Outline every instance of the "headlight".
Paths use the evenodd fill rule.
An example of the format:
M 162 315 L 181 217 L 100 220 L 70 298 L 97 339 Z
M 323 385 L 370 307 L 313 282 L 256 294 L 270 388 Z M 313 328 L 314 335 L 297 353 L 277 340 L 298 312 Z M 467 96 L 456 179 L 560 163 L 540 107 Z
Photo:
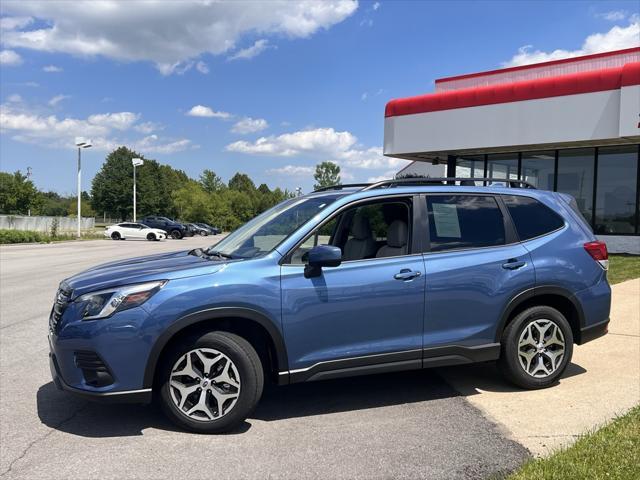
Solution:
M 108 317 L 117 312 L 136 307 L 143 304 L 168 282 L 166 280 L 162 280 L 120 287 L 89 293 L 76 298 L 75 303 L 79 304 L 79 309 L 82 320 L 88 320 L 104 318 Z

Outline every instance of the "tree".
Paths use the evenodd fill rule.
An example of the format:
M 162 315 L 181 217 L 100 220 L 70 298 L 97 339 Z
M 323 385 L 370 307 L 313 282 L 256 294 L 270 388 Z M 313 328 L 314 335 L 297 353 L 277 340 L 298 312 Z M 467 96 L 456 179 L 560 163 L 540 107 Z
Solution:
M 184 221 L 195 222 L 207 222 L 211 220 L 212 214 L 210 197 L 198 182 L 192 181 L 189 184 L 173 192 L 171 196 L 178 213 L 179 218 Z
M 101 169 L 93 180 L 91 193 L 93 198 L 93 208 L 100 213 L 105 212 L 123 219 L 131 218 L 133 209 L 133 167 L 131 162 L 132 158 L 144 158 L 142 155 L 125 147 L 119 147 L 108 155 Z M 174 169 L 167 165 L 161 165 L 153 160 L 145 159 L 144 165 L 137 169 L 137 212 L 140 217 L 147 215 L 162 215 L 174 217 L 179 213 L 170 194 L 180 189 L 192 181 L 183 171 Z
M 243 173 L 236 173 L 229 181 L 228 185 L 229 189 L 233 190 L 247 193 L 251 194 L 255 192 L 256 188 L 255 185 L 248 175 Z
M 314 186 L 315 189 L 337 185 L 341 183 L 340 174 L 340 168 L 336 163 L 326 161 L 317 165 L 315 170 L 314 177 L 316 183 Z
M 205 169 L 200 176 L 199 180 L 202 185 L 204 189 L 207 193 L 214 193 L 218 191 L 223 190 L 226 186 L 222 179 L 214 171 L 207 169 Z
M 0 172 L 0 212 L 10 214 L 21 214 L 25 215 L 31 210 L 31 214 L 37 214 L 44 203 L 44 199 L 31 180 L 19 171 L 12 173 Z

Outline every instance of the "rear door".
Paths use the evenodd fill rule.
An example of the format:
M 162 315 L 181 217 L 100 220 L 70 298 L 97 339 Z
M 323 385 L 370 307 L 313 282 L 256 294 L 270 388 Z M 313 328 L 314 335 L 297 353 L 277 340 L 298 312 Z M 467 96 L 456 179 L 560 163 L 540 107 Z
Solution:
M 534 269 L 528 251 L 519 243 L 507 212 L 499 196 L 483 194 L 468 194 L 452 193 L 426 195 L 428 222 L 428 247 L 425 256 L 426 280 L 424 344 L 425 356 L 429 356 L 429 348 L 447 345 L 461 346 L 463 355 L 473 355 L 473 351 L 467 351 L 464 347 L 486 347 L 497 355 L 496 337 L 498 325 L 503 311 L 511 299 L 521 292 L 535 285 Z

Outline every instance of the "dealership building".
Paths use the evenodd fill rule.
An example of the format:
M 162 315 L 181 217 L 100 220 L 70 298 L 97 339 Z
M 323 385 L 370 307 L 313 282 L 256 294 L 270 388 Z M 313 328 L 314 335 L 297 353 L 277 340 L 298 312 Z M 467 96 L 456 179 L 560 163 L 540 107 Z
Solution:
M 396 175 L 507 178 L 524 180 L 539 188 L 571 194 L 598 237 L 607 242 L 610 251 L 640 253 L 640 47 L 611 52 L 439 79 L 435 83 L 435 92 L 418 96 L 391 100 L 385 108 L 384 155 L 414 161 Z

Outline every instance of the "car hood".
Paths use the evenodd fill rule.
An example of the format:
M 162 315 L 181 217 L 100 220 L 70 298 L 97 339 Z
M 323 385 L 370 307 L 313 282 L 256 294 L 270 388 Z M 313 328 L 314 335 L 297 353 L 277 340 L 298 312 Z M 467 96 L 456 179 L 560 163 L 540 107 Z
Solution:
M 65 288 L 73 291 L 73 298 L 88 292 L 130 284 L 163 279 L 169 280 L 177 278 L 215 273 L 228 261 L 213 260 L 188 254 L 188 251 L 175 252 L 125 259 L 98 265 L 75 275 L 64 280 Z

